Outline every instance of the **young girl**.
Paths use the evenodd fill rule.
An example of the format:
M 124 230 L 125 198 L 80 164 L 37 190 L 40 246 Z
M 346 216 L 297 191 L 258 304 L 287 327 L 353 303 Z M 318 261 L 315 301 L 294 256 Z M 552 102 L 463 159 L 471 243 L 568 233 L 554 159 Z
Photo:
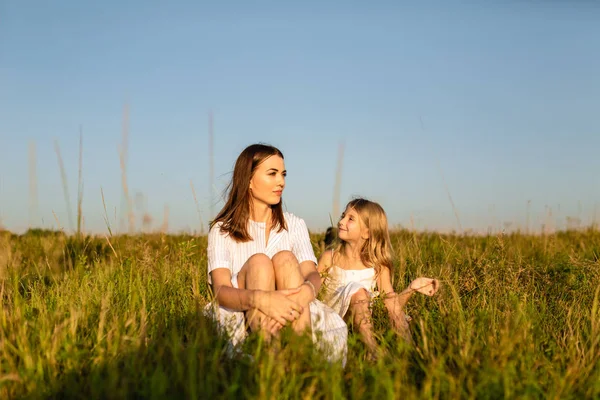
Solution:
M 301 218 L 283 211 L 281 200 L 287 173 L 282 152 L 273 146 L 255 144 L 247 147 L 237 158 L 229 186 L 226 204 L 211 223 L 208 239 L 208 281 L 215 295 L 216 303 L 208 307 L 220 325 L 229 335 L 234 346 L 246 338 L 248 325 L 251 331 L 261 331 L 268 339 L 286 325 L 290 325 L 299 335 L 309 330 L 318 347 L 329 350 L 329 358 L 345 362 L 347 331 L 346 323 L 332 310 L 316 299 L 321 283 L 316 266 L 316 260 L 306 225 Z
M 318 269 L 322 276 L 324 287 L 324 302 L 344 317 L 350 311 L 349 317 L 357 328 L 372 357 L 378 352 L 372 329 L 371 315 L 369 308 L 370 301 L 376 294 L 375 289 L 378 288 L 382 296 L 393 327 L 402 337 L 411 343 L 411 338 L 403 308 L 414 292 L 418 292 L 431 296 L 438 290 L 439 284 L 437 280 L 423 277 L 415 279 L 406 290 L 398 294 L 394 292 L 391 281 L 392 272 L 391 247 L 386 215 L 380 204 L 359 198 L 349 202 L 338 224 L 338 233 L 339 243 L 335 249 L 323 253 L 318 264 Z

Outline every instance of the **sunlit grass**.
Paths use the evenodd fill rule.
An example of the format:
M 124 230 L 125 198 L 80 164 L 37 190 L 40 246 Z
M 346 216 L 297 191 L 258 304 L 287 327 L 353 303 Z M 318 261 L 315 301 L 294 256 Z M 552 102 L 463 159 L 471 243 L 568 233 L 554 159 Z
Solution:
M 355 334 L 351 335 L 347 367 L 326 363 L 305 339 L 284 334 L 281 345 L 267 346 L 253 336 L 243 348 L 251 357 L 227 358 L 225 339 L 218 336 L 211 322 L 203 318 L 202 309 L 210 298 L 206 277 L 206 237 L 151 235 L 102 238 L 75 238 L 56 233 L 33 231 L 21 236 L 0 232 L 0 296 L 4 310 L 0 318 L 0 398 L 108 398 L 215 398 L 417 398 L 598 398 L 600 394 L 600 233 L 590 230 L 542 236 L 511 235 L 479 237 L 402 232 L 392 234 L 397 263 L 395 286 L 400 289 L 417 276 L 437 277 L 442 283 L 442 289 L 435 297 L 414 296 L 408 307 L 415 344 L 411 349 L 387 330 L 386 314 L 378 301 L 373 306 L 375 327 L 387 355 L 373 364 L 364 360 L 364 350 Z M 322 236 L 312 235 L 317 253 Z

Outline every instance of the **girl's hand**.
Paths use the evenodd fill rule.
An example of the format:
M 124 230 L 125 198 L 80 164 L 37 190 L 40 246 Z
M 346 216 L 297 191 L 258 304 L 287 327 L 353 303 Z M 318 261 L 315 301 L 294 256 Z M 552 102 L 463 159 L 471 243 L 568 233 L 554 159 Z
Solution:
M 274 320 L 278 323 L 284 326 L 289 322 L 293 322 L 301 315 L 304 310 L 302 306 L 289 298 L 289 296 L 296 294 L 300 291 L 300 287 L 295 289 L 291 289 L 263 292 L 259 299 L 258 307 L 257 308 L 266 315 Z
M 419 277 L 411 282 L 409 288 L 420 293 L 424 294 L 428 296 L 432 296 L 438 291 L 439 287 L 439 281 L 435 279 L 427 278 L 423 277 Z

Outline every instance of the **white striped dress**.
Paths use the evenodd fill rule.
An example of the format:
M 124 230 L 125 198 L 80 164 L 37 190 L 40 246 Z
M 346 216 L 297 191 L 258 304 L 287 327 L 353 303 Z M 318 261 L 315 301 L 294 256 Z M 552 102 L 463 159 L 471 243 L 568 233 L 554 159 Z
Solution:
M 262 253 L 271 258 L 280 251 L 291 251 L 300 263 L 304 261 L 313 261 L 316 266 L 317 261 L 310 240 L 306 224 L 301 218 L 286 212 L 284 216 L 288 229 L 280 232 L 272 230 L 269 235 L 268 243 L 265 243 L 265 234 L 266 224 L 262 222 L 249 221 L 248 229 L 250 236 L 255 240 L 243 243 L 236 242 L 220 229 L 221 223 L 217 223 L 209 232 L 208 241 L 208 282 L 212 283 L 210 272 L 219 268 L 228 268 L 231 273 L 233 287 L 237 287 L 237 276 L 246 261 L 253 255 Z M 327 357 L 331 361 L 341 361 L 345 365 L 347 353 L 347 325 L 336 312 L 318 300 L 314 300 L 309 306 L 311 317 L 312 337 L 315 344 Z M 243 312 L 221 307 L 215 301 L 207 306 L 207 310 L 212 317 L 216 319 L 221 330 L 229 336 L 231 345 L 234 347 L 243 341 L 248 335 Z

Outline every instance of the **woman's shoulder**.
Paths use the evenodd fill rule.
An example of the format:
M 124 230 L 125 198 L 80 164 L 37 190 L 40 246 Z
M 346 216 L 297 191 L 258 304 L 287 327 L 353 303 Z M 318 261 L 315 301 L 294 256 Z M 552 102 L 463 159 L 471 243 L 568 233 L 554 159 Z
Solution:
M 305 221 L 301 218 L 294 214 L 289 212 L 284 212 L 283 215 L 284 215 L 284 219 L 288 225 L 288 228 L 290 228 L 298 226 L 306 226 Z
M 221 226 L 223 225 L 223 221 L 215 221 L 217 222 L 212 222 L 211 225 L 209 232 L 212 231 L 216 230 L 219 231 L 221 230 Z
M 229 234 L 221 229 L 223 222 L 221 221 L 220 221 L 213 223 L 209 230 L 208 234 L 209 238 L 219 236 L 224 236 L 225 238 Z

